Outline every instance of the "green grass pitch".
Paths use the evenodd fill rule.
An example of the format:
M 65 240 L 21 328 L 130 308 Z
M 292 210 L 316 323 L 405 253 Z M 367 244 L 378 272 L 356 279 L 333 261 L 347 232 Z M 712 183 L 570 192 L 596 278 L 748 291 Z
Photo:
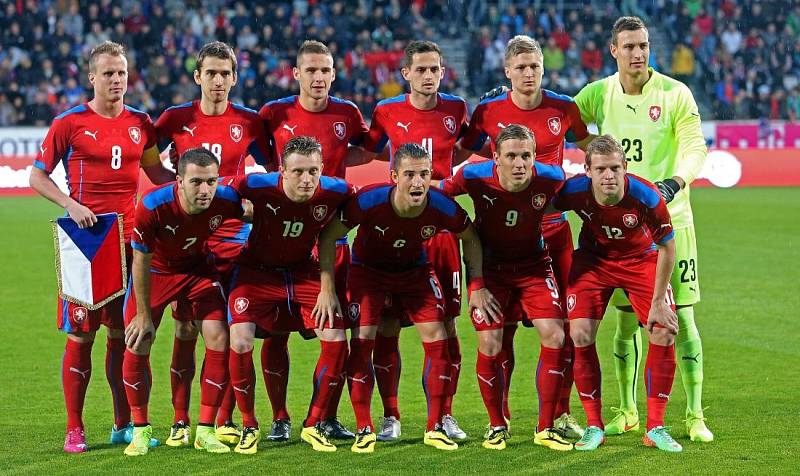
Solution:
M 398 443 L 378 445 L 374 456 L 354 455 L 344 443 L 334 454 L 318 454 L 299 441 L 299 429 L 311 392 L 311 375 L 318 353 L 318 342 L 292 337 L 290 344 L 292 368 L 289 392 L 289 408 L 295 423 L 292 442 L 280 444 L 262 443 L 256 456 L 202 454 L 192 449 L 157 448 L 144 458 L 130 459 L 123 456 L 121 448 L 107 445 L 112 418 L 110 396 L 104 373 L 105 339 L 101 330 L 93 355 L 94 371 L 84 411 L 90 452 L 79 456 L 62 453 L 65 417 L 59 370 L 65 339 L 55 328 L 55 283 L 53 267 L 53 244 L 48 220 L 60 212 L 42 198 L 4 198 L 0 207 L 0 264 L 0 311 L 4 325 L 0 353 L 0 428 L 5 439 L 0 446 L 0 471 L 4 474 L 80 473 L 155 474 L 160 472 L 189 474 L 262 473 L 344 474 L 389 473 L 441 474 L 582 473 L 625 474 L 640 471 L 660 474 L 713 473 L 761 473 L 776 474 L 796 472 L 797 438 L 793 431 L 798 412 L 800 333 L 796 322 L 800 305 L 798 286 L 800 255 L 800 189 L 795 188 L 757 189 L 698 189 L 693 191 L 703 298 L 696 313 L 705 348 L 705 402 L 709 426 L 717 438 L 712 444 L 690 443 L 682 422 L 685 399 L 678 376 L 666 419 L 685 452 L 675 456 L 641 446 L 641 432 L 607 439 L 607 444 L 592 454 L 554 452 L 532 444 L 537 405 L 534 384 L 534 367 L 539 345 L 534 329 L 519 330 L 516 343 L 517 363 L 512 389 L 513 437 L 506 452 L 491 452 L 479 446 L 487 419 L 478 391 L 474 371 L 476 341 L 468 319 L 458 321 L 464 359 L 454 413 L 471 438 L 454 453 L 439 452 L 421 444 L 425 410 L 420 383 L 422 349 L 413 328 L 402 332 L 403 371 L 400 398 L 404 435 Z M 153 350 L 153 386 L 151 416 L 157 438 L 165 439 L 171 419 L 168 368 L 172 339 L 172 321 L 166 318 Z M 598 345 L 604 370 L 605 409 L 618 401 L 610 357 L 614 319 L 608 319 L 601 329 Z M 265 428 L 271 415 L 261 380 L 256 409 Z M 352 429 L 355 420 L 346 396 L 339 411 L 343 422 Z M 581 422 L 586 418 L 574 393 L 572 409 Z M 372 414 L 378 421 L 383 412 L 376 391 Z M 192 415 L 196 418 L 200 392 L 196 377 Z M 644 415 L 644 388 L 640 389 L 640 413 Z

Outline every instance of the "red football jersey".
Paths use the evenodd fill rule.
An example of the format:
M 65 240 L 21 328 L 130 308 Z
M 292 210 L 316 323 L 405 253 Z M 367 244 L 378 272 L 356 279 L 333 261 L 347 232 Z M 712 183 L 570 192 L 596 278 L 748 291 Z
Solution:
M 402 218 L 397 216 L 391 204 L 391 193 L 395 186 L 391 184 L 375 184 L 360 190 L 356 197 L 349 201 L 343 210 L 341 217 L 342 223 L 351 228 L 360 225 L 353 245 L 352 262 L 389 272 L 402 271 L 425 265 L 428 261 L 423 244 L 441 230 L 447 230 L 454 233 L 462 233 L 471 222 L 465 211 L 453 200 L 439 190 L 431 189 L 428 194 L 426 209 L 416 218 Z
M 548 165 L 535 162 L 532 181 L 525 190 L 518 192 L 507 192 L 500 184 L 495 164 L 492 160 L 467 165 L 461 168 L 455 176 L 442 182 L 441 186 L 449 195 L 469 194 L 475 205 L 475 225 L 480 236 L 484 251 L 484 263 L 518 263 L 538 260 L 547 256 L 542 237 L 542 220 L 547 206 L 564 184 L 565 174 L 560 166 Z
M 50 174 L 59 162 L 63 162 L 69 189 L 70 197 L 87 207 L 95 214 L 115 212 L 123 215 L 125 240 L 129 241 L 133 224 L 140 165 L 143 152 L 156 144 L 156 134 L 148 114 L 126 106 L 117 118 L 106 118 L 94 112 L 87 103 L 69 109 L 55 118 L 40 148 L 40 152 L 34 162 L 34 166 Z
M 220 162 L 219 175 L 224 176 L 242 175 L 245 171 L 245 160 L 248 155 L 252 155 L 256 163 L 266 167 L 272 159 L 264 126 L 256 111 L 230 102 L 223 114 L 214 116 L 205 115 L 200 108 L 200 100 L 169 107 L 165 110 L 155 123 L 159 143 L 165 145 L 172 141 L 179 155 L 190 148 L 203 147 L 211 151 Z
M 346 160 L 349 144 L 360 145 L 368 129 L 362 115 L 354 103 L 331 96 L 329 96 L 327 106 L 322 112 L 311 112 L 304 109 L 300 103 L 298 96 L 291 96 L 265 103 L 259 113 L 272 140 L 277 161 L 286 143 L 294 136 L 313 136 L 321 143 L 324 168 L 323 173 L 327 176 L 345 178 Z
M 342 204 L 354 194 L 354 188 L 342 179 L 322 176 L 318 188 L 310 200 L 302 203 L 296 203 L 289 199 L 284 192 L 280 173 L 252 174 L 235 178 L 231 186 L 242 196 L 251 201 L 254 209 L 253 226 L 245 249 L 240 256 L 239 263 L 273 268 L 298 266 L 309 263 L 320 232 L 335 215 Z
M 378 153 L 389 143 L 391 160 L 398 148 L 406 143 L 419 143 L 431 154 L 433 165 L 432 178 L 437 180 L 451 177 L 454 157 L 454 145 L 467 129 L 467 104 L 461 97 L 439 93 L 436 108 L 429 110 L 419 110 L 410 103 L 409 94 L 405 94 L 378 102 L 374 112 L 370 128 L 365 144 L 366 149 Z
M 626 174 L 624 198 L 617 204 L 612 206 L 601 206 L 594 198 L 591 187 L 591 180 L 585 175 L 581 174 L 568 180 L 554 202 L 555 207 L 561 210 L 574 210 L 583 221 L 579 239 L 579 247 L 599 256 L 609 258 L 626 258 L 635 257 L 655 250 L 655 243 L 662 244 L 673 238 L 673 230 L 670 216 L 663 198 L 655 186 L 646 180 L 632 174 Z
M 588 134 L 586 126 L 583 122 L 578 107 L 569 96 L 557 94 L 542 88 L 542 100 L 539 106 L 531 110 L 524 110 L 514 104 L 509 91 L 494 98 L 484 100 L 476 108 L 471 117 L 469 126 L 461 142 L 463 146 L 471 150 L 479 151 L 488 137 L 492 142 L 492 151 L 494 151 L 494 140 L 502 129 L 511 124 L 519 124 L 528 127 L 534 134 L 536 142 L 536 161 L 546 164 L 561 165 L 563 161 L 564 140 L 575 142 L 585 139 Z
M 161 273 L 186 273 L 207 262 L 204 250 L 205 242 L 224 220 L 242 217 L 241 199 L 233 189 L 224 185 L 219 185 L 211 205 L 207 210 L 195 215 L 188 215 L 179 204 L 177 183 L 170 183 L 155 189 L 144 195 L 136 209 L 136 216 L 132 248 L 145 253 L 153 253 L 151 269 Z

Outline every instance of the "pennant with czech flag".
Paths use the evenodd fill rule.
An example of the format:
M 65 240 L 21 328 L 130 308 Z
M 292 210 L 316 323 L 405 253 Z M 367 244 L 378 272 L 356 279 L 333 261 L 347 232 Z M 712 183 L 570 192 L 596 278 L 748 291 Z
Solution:
M 125 244 L 123 238 L 123 224 L 122 217 L 115 213 L 97 215 L 97 222 L 93 227 L 81 229 L 70 217 L 57 218 L 53 223 L 55 246 L 55 263 L 60 297 L 91 310 L 97 309 L 114 299 L 124 294 L 127 284 L 127 267 L 125 257 Z

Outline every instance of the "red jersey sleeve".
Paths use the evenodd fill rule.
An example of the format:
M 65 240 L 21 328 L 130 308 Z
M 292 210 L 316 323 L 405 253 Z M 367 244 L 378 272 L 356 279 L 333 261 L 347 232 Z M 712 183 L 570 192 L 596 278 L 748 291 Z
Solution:
M 462 167 L 456 174 L 446 179 L 439 182 L 438 187 L 440 189 L 451 197 L 455 197 L 459 195 L 467 194 L 466 180 L 463 172 L 464 168 Z
M 653 208 L 647 210 L 645 221 L 651 233 L 653 240 L 656 244 L 662 245 L 673 238 L 674 234 L 670 215 L 665 202 L 663 198 L 660 198 L 658 204 Z
M 375 110 L 372 119 L 372 121 L 367 133 L 364 138 L 364 148 L 371 152 L 378 153 L 382 152 L 388 140 L 388 136 L 383 123 L 385 119 L 382 112 L 382 108 L 377 107 Z
M 576 103 L 570 101 L 566 109 L 570 124 L 570 127 L 565 136 L 565 140 L 575 143 L 584 139 L 589 135 L 587 127 L 582 118 L 578 107 Z
M 341 206 L 340 220 L 345 226 L 351 229 L 359 225 L 364 218 L 364 214 L 359 202 L 359 194 L 354 194 Z
M 149 210 L 140 200 L 135 210 L 134 231 L 132 235 L 131 245 L 134 249 L 144 253 L 153 253 L 155 250 L 157 229 L 158 230 L 157 218 L 155 210 Z
M 33 165 L 49 174 L 53 172 L 58 163 L 65 157 L 70 147 L 71 126 L 68 120 L 64 119 L 56 119 L 53 122 L 40 148 L 39 154 L 34 161 Z
M 264 122 L 259 114 L 259 120 L 255 120 L 251 122 L 253 140 L 248 147 L 248 152 L 257 164 L 262 166 L 268 170 L 277 170 L 277 164 L 275 164 L 275 156 L 272 152 L 267 135 Z
M 458 234 L 464 232 L 471 223 L 469 217 L 466 212 L 460 205 L 456 204 L 456 212 L 448 221 L 447 219 L 446 228 L 453 233 Z
M 474 111 L 470 120 L 468 126 L 461 139 L 461 143 L 464 148 L 474 151 L 479 151 L 483 146 L 488 135 L 484 131 L 484 115 L 487 107 L 483 104 L 479 104 Z
M 354 107 L 352 112 L 351 123 L 351 130 L 354 131 L 349 140 L 349 143 L 353 145 L 359 146 L 365 143 L 366 137 L 369 132 L 369 128 L 366 123 L 360 110 L 356 107 Z
M 145 115 L 142 125 L 142 131 L 144 135 L 145 140 L 145 144 L 142 150 L 147 150 L 151 148 L 157 144 L 157 133 L 154 125 L 149 115 Z
M 157 142 L 161 150 L 166 149 L 167 145 L 173 141 L 173 136 L 175 132 L 174 125 L 177 122 L 173 120 L 172 110 L 167 109 L 160 115 L 154 125 L 156 133 Z

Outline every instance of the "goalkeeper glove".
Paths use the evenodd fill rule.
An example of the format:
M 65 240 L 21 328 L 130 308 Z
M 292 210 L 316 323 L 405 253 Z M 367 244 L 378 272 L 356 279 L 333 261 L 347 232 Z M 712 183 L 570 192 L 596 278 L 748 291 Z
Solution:
M 670 203 L 674 198 L 675 194 L 679 192 L 681 188 L 677 181 L 671 178 L 668 178 L 661 181 L 654 182 L 666 203 Z
M 479 103 L 487 99 L 491 99 L 499 96 L 509 90 L 504 84 L 484 93 L 479 99 Z

